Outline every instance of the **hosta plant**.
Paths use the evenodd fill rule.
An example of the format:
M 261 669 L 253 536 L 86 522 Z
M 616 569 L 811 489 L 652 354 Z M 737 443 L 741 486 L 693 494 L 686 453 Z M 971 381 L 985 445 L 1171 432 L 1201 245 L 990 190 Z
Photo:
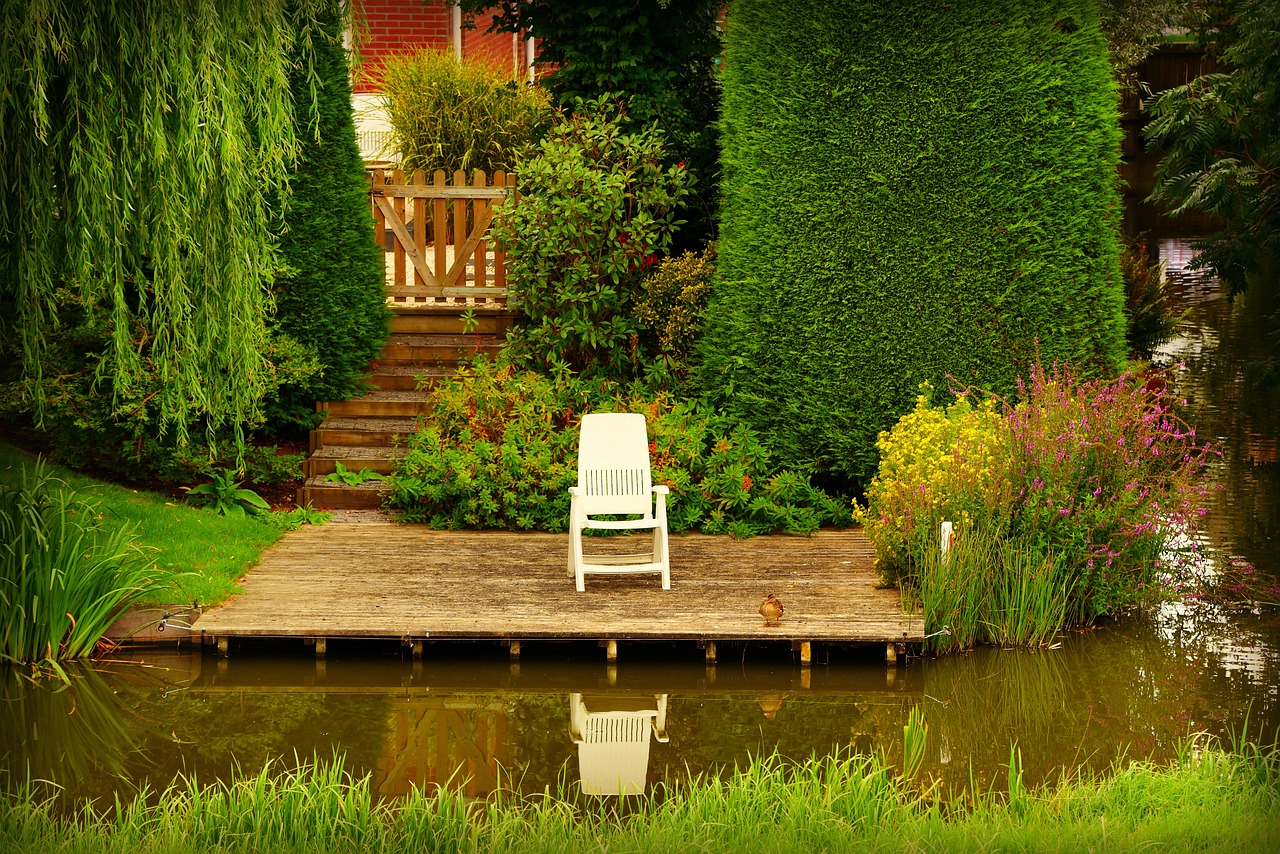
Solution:
M 219 515 L 232 516 L 256 515 L 270 510 L 270 505 L 254 491 L 242 487 L 234 472 L 230 470 L 213 473 L 211 482 L 185 488 L 187 493 L 187 499 L 198 506 L 208 507 Z

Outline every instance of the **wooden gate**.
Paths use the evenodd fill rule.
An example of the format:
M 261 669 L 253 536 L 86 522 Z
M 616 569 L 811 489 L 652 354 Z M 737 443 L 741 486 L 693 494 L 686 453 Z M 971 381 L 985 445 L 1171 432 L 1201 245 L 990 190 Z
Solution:
M 487 237 L 495 206 L 510 197 L 513 202 L 518 201 L 515 174 L 495 171 L 491 185 L 484 170 L 476 170 L 469 185 L 464 171 L 455 171 L 450 182 L 443 170 L 435 171 L 429 183 L 422 169 L 414 172 L 408 181 L 403 171 L 370 170 L 370 192 L 375 222 L 375 241 L 386 250 L 388 297 L 400 305 L 469 305 L 506 302 L 505 253 Z

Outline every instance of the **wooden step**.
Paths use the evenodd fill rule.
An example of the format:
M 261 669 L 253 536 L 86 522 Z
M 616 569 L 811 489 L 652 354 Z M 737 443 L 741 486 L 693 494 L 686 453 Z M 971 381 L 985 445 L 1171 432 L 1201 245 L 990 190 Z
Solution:
M 336 464 L 340 463 L 349 471 L 358 472 L 365 469 L 370 469 L 385 475 L 391 473 L 406 451 L 403 446 L 322 446 L 313 451 L 303 463 L 305 477 L 324 477 L 336 471 Z
M 298 506 L 309 505 L 316 509 L 334 510 L 343 509 L 376 509 L 381 507 L 384 495 L 390 491 L 383 481 L 371 481 L 354 486 L 339 483 L 327 482 L 321 477 L 309 477 L 298 490 L 297 499 Z
M 418 334 L 395 333 L 390 336 L 376 362 L 378 366 L 407 365 L 455 365 L 460 361 L 469 360 L 479 353 L 496 355 L 500 347 L 500 341 L 494 336 L 472 335 Z
M 429 412 L 432 402 L 429 395 L 418 391 L 374 391 L 343 401 L 327 401 L 316 404 L 319 411 L 328 411 L 330 416 L 339 416 L 363 418 L 385 417 L 389 416 L 412 417 Z
M 391 447 L 404 442 L 410 434 L 416 432 L 415 417 L 394 417 L 364 418 L 345 416 L 335 416 L 331 414 L 311 434 L 311 448 L 342 446 L 374 446 Z
M 377 389 L 385 391 L 407 391 L 432 388 L 444 379 L 454 375 L 453 368 L 437 365 L 422 366 L 404 365 L 380 365 L 373 373 L 366 377 L 365 381 Z
M 456 335 L 468 334 L 461 316 L 461 310 L 444 311 L 436 309 L 397 309 L 391 320 L 391 333 L 430 333 Z M 474 326 L 470 333 L 502 337 L 510 327 L 512 314 L 505 309 L 487 309 L 476 307 L 473 314 Z

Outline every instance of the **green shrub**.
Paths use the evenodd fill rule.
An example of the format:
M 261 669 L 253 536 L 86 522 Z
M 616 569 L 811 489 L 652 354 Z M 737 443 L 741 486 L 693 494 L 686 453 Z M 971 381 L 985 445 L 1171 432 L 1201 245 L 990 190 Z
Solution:
M 425 48 L 386 59 L 378 82 L 396 146 L 406 170 L 422 169 L 428 173 L 440 168 L 451 174 L 455 170 L 515 171 L 519 153 L 545 130 L 552 113 L 544 91 L 512 80 L 495 68 L 473 62 L 459 63 L 450 52 L 439 49 Z
M 809 533 L 822 524 L 848 524 L 846 505 L 814 488 L 802 473 L 779 469 L 753 433 L 695 403 L 634 387 L 629 389 L 605 379 L 581 380 L 564 373 L 552 378 L 506 365 L 479 360 L 437 388 L 433 412 L 423 418 L 390 482 L 392 504 L 407 521 L 426 521 L 435 527 L 567 530 L 569 506 L 568 487 L 576 482 L 576 448 L 579 418 L 590 411 L 641 412 L 647 416 L 653 481 L 670 486 L 669 523 L 673 532 L 691 529 L 745 536 L 777 530 Z
M 702 316 L 710 293 L 714 273 L 713 250 L 700 254 L 686 252 L 677 258 L 668 258 L 644 279 L 644 293 L 638 298 L 634 316 L 656 336 L 658 351 L 670 370 L 683 374 L 689 370 L 694 345 L 700 333 Z
M 788 462 L 813 461 L 865 485 L 876 468 L 875 437 L 909 409 L 919 382 L 945 387 L 946 377 L 1007 394 L 1036 357 L 1073 363 L 1090 372 L 1114 373 L 1124 357 L 1123 291 L 1119 273 L 1117 168 L 1121 135 L 1106 44 L 1087 0 L 964 0 L 941 4 L 799 0 L 779 16 L 777 3 L 741 0 L 730 10 L 724 75 L 722 211 L 716 285 L 705 319 L 702 380 Z
M 82 500 L 72 488 L 48 475 L 41 461 L 29 468 L 24 466 L 16 486 L 0 485 L 0 662 L 55 664 L 59 660 L 89 656 L 117 615 L 160 580 L 164 572 L 145 560 L 134 544 L 132 530 L 103 523 L 95 507 Z
M 299 32 L 290 81 L 295 104 L 316 103 L 316 114 L 299 118 L 300 152 L 284 203 L 285 227 L 279 250 L 285 270 L 274 285 L 277 321 L 284 332 L 309 350 L 322 366 L 318 374 L 282 386 L 270 414 L 274 423 L 305 429 L 313 426 L 316 401 L 345 399 L 358 392 L 369 361 L 378 355 L 389 331 L 390 314 L 385 302 L 385 271 L 382 253 L 374 242 L 367 183 L 355 133 L 346 52 L 342 43 L 341 17 L 337 0 L 330 0 L 315 24 Z M 310 67 L 302 58 L 311 55 Z
M 936 631 L 944 623 L 962 630 L 942 644 L 967 645 L 976 639 L 998 642 L 1037 642 L 1044 639 L 1047 619 L 1053 628 L 1084 623 L 1150 600 L 1175 579 L 1159 560 L 1177 542 L 1194 542 L 1208 491 L 1202 477 L 1212 448 L 1197 443 L 1194 432 L 1178 421 L 1163 380 L 1146 382 L 1128 375 L 1113 381 L 1081 381 L 1063 367 L 1048 373 L 1036 365 L 1016 402 L 974 404 L 964 396 L 942 411 L 920 396 L 915 410 L 879 438 L 882 463 L 867 492 L 867 507 L 856 512 L 875 546 L 881 576 L 920 596 L 925 608 L 926 631 Z M 940 562 L 939 530 L 944 519 L 956 527 L 951 559 Z
M 625 106 L 605 98 L 578 104 L 577 113 L 563 113 L 521 168 L 521 198 L 518 204 L 505 204 L 496 211 L 492 235 L 506 249 L 510 305 L 522 315 L 507 342 L 512 353 L 522 364 L 553 371 L 564 367 L 622 378 L 636 373 L 640 325 L 632 313 L 645 271 L 667 250 L 677 226 L 676 208 L 687 192 L 684 168 L 663 166 L 663 141 L 653 128 L 633 134 L 624 133 L 622 117 Z

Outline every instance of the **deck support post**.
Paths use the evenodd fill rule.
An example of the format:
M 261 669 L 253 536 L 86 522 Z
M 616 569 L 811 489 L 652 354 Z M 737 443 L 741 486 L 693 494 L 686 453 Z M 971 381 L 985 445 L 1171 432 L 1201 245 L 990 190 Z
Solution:
M 705 642 L 705 650 L 706 664 L 709 666 L 714 666 L 717 662 L 717 644 L 715 640 Z
M 220 636 L 216 638 L 216 645 L 219 654 L 224 657 L 229 657 L 229 638 L 225 636 Z
M 609 639 L 605 642 L 606 650 L 606 659 L 608 663 L 616 665 L 618 657 L 617 640 L 615 639 Z
M 322 637 L 314 639 L 315 649 L 315 654 L 317 658 L 324 658 L 327 653 L 327 638 Z
M 798 650 L 800 654 L 800 662 L 803 667 L 809 667 L 812 662 L 812 647 L 810 641 L 795 641 L 793 644 L 793 650 Z
M 424 653 L 424 645 L 422 639 L 414 639 L 411 643 L 411 655 L 414 660 L 422 660 Z
M 509 647 L 510 658 L 512 662 L 519 662 L 521 655 L 521 642 L 518 640 L 511 640 Z
M 886 663 L 889 665 L 896 665 L 897 661 L 897 652 L 895 643 L 890 642 L 886 644 Z

